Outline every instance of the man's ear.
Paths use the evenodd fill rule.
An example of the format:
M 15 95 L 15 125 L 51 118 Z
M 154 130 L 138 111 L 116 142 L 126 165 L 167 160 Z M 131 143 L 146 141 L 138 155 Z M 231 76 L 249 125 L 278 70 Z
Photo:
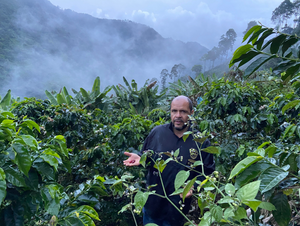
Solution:
M 191 113 L 192 116 L 194 114 L 194 110 L 192 110 Z

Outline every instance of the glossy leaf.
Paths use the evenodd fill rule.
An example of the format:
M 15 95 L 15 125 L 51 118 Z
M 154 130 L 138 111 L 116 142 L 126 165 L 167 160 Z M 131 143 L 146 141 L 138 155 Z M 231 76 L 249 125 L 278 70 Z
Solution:
M 176 177 L 174 183 L 175 190 L 179 189 L 185 182 L 188 178 L 190 174 L 190 173 L 191 172 L 182 170 L 180 171 L 176 174 Z
M 284 179 L 286 178 L 289 173 L 279 168 L 275 167 L 271 167 L 267 169 L 260 175 L 259 180 L 261 180 L 260 189 L 262 193 L 264 193 L 270 190 L 277 185 Z
M 84 206 L 80 206 L 79 209 L 78 207 L 76 211 L 83 213 L 87 215 L 92 218 L 97 220 L 100 221 L 98 214 L 95 210 L 95 209 L 89 206 L 85 205 L 82 205 Z
M 235 188 L 232 184 L 229 183 L 225 185 L 225 191 L 228 195 L 233 196 L 235 192 L 236 189 Z
M 221 221 L 223 214 L 222 208 L 220 206 L 216 206 L 216 205 L 212 207 L 210 211 L 212 215 L 215 219 L 217 222 Z
M 25 174 L 27 176 L 32 164 L 30 153 L 28 151 L 23 145 L 16 143 L 12 145 L 13 150 L 16 152 L 15 161 L 18 166 L 19 170 Z
M 146 203 L 148 198 L 148 196 L 152 193 L 146 192 L 144 192 L 138 191 L 135 196 L 134 199 L 135 206 L 140 209 L 142 209 Z
M 54 105 L 58 105 L 58 103 L 56 99 L 50 92 L 46 90 L 45 92 L 47 97 L 49 98 L 50 102 Z
M 264 64 L 271 59 L 275 57 L 276 56 L 264 57 L 266 56 L 259 58 L 254 61 L 246 68 L 244 76 L 247 78 L 249 76 L 258 69 Z
M 296 106 L 300 103 L 300 100 L 294 100 L 285 105 L 282 109 L 282 114 L 284 114 L 286 110 L 290 109 Z
M 259 190 L 260 185 L 261 181 L 255 181 L 245 185 L 236 192 L 236 196 L 243 202 L 248 201 L 252 201 L 256 196 Z
M 251 156 L 249 157 L 248 157 L 239 162 L 233 169 L 231 172 L 229 179 L 231 179 L 236 176 L 242 172 L 247 168 L 256 162 L 264 158 L 260 156 Z
M 291 211 L 287 196 L 282 193 L 276 193 L 270 200 L 270 202 L 275 206 L 276 210 L 272 211 L 274 217 L 279 226 L 284 226 L 288 225 L 291 219 Z
M 188 184 L 186 185 L 182 194 L 183 201 L 184 203 L 187 194 L 191 189 L 194 185 L 197 179 L 197 177 L 194 178 L 188 182 Z
M 213 154 L 219 154 L 219 149 L 218 148 L 213 146 L 210 146 L 208 147 L 200 150 L 202 151 Z
M 261 25 L 256 25 L 252 27 L 251 27 L 244 36 L 243 38 L 243 42 L 247 40 L 247 39 L 251 34 L 256 32 L 260 30 L 262 27 Z
M 229 67 L 232 67 L 234 64 L 235 63 L 243 59 L 244 55 L 245 54 L 253 48 L 254 47 L 250 44 L 245 44 L 247 45 L 244 45 L 238 48 L 234 53 L 229 65 Z
M 270 211 L 276 210 L 275 206 L 271 203 L 269 202 L 261 202 L 259 206 L 260 208 Z
M 55 152 L 53 151 L 49 148 L 44 151 L 43 152 L 40 157 L 46 162 L 50 165 L 54 167 L 57 172 L 58 165 L 59 163 L 57 159 L 61 159 L 59 155 Z
M 0 206 L 1 204 L 5 198 L 6 196 L 6 176 L 4 171 L 1 167 L 0 170 Z
M 280 34 L 280 35 L 272 39 L 272 44 L 271 42 L 270 50 L 271 54 L 276 54 L 278 52 L 279 48 L 281 45 L 285 40 L 287 36 L 284 34 Z

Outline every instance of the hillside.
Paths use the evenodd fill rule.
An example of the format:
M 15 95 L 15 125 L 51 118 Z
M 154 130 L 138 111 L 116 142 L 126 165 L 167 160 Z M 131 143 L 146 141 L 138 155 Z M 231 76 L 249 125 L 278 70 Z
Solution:
M 0 89 L 0 95 L 11 89 L 14 95 L 27 96 L 42 96 L 45 89 L 56 90 L 65 85 L 73 88 L 90 87 L 96 76 L 100 76 L 103 87 L 108 85 L 115 84 L 124 76 L 129 80 L 134 79 L 143 83 L 147 79 L 158 78 L 162 69 L 171 67 L 175 64 L 181 63 L 189 67 L 198 63 L 202 55 L 207 52 L 206 48 L 197 43 L 185 43 L 171 39 L 164 38 L 153 29 L 147 26 L 129 21 L 100 19 L 84 14 L 80 14 L 70 10 L 63 10 L 53 5 L 47 0 L 0 0 L 0 78 L 2 82 Z

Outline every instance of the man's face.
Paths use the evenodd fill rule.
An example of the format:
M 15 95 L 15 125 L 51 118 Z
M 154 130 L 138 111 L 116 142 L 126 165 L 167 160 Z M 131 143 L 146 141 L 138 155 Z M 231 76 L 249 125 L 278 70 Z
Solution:
M 188 100 L 185 98 L 177 98 L 179 99 L 174 99 L 171 104 L 171 120 L 173 125 L 176 130 L 180 131 L 186 128 L 186 124 L 189 118 L 188 115 L 190 115 L 194 112 L 192 111 L 190 111 L 189 104 Z

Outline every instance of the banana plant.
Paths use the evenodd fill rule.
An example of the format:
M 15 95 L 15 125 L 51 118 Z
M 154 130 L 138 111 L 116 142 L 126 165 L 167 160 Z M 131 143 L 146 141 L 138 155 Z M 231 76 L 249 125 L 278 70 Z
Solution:
M 88 109 L 93 109 L 98 108 L 102 110 L 107 110 L 108 107 L 110 102 L 110 99 L 106 97 L 109 91 L 113 88 L 109 86 L 105 88 L 105 89 L 101 94 L 100 87 L 100 79 L 101 78 L 97 77 L 94 82 L 91 92 L 84 90 L 86 89 L 80 88 L 80 92 L 73 89 L 72 90 L 76 97 L 72 97 L 68 92 L 66 87 L 63 87 L 63 88 L 58 94 L 54 93 L 53 94 L 46 90 L 45 92 L 51 103 L 55 105 L 67 104 L 68 105 L 83 105 L 83 108 Z
M 123 80 L 126 86 L 120 85 L 111 87 L 114 89 L 117 99 L 115 100 L 115 104 L 116 108 L 124 108 L 132 113 L 137 114 L 147 114 L 151 110 L 158 107 L 162 106 L 161 101 L 165 98 L 166 90 L 164 90 L 158 95 L 158 88 L 159 88 L 156 84 L 157 82 L 155 81 L 149 84 L 148 79 L 141 89 L 138 89 L 137 84 L 134 79 L 133 81 L 132 79 L 131 86 L 124 76 Z
M 11 104 L 11 90 L 8 90 L 7 94 L 5 95 L 3 99 L 0 99 L 0 109 L 6 110 Z

